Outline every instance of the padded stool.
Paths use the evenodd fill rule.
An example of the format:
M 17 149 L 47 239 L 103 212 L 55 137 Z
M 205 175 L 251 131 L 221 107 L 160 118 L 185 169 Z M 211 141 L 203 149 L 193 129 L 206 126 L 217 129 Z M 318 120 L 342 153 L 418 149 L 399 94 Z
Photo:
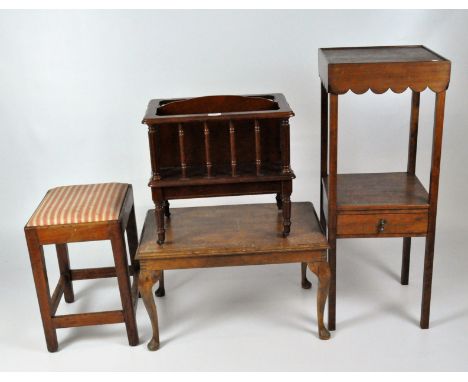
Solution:
M 129 344 L 133 347 L 139 343 L 135 314 L 138 297 L 137 277 L 138 265 L 134 259 L 138 243 L 132 188 L 130 184 L 112 183 L 105 184 L 77 185 L 60 187 L 49 190 L 25 227 L 25 232 L 48 351 L 55 352 L 58 348 L 56 329 L 61 328 L 118 323 L 125 322 Z M 123 310 L 64 315 L 55 315 L 63 294 L 67 303 L 74 302 L 73 280 L 117 277 Z M 108 267 L 81 269 L 70 269 L 69 257 L 67 243 L 110 239 L 114 258 L 115 267 Z M 55 243 L 60 271 L 60 279 L 51 297 L 49 288 L 43 246 Z M 124 235 L 126 230 L 131 262 L 131 266 L 128 265 L 126 245 Z M 133 275 L 133 285 L 130 284 L 130 275 Z

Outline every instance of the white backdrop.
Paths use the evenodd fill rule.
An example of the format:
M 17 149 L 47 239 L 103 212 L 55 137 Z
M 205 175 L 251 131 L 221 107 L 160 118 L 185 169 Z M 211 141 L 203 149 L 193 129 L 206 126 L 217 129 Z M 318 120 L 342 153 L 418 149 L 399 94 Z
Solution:
M 21 274 L 27 284 L 23 293 L 35 304 L 32 284 L 23 232 L 23 226 L 48 188 L 60 185 L 115 181 L 133 183 L 140 229 L 145 210 L 153 206 L 147 185 L 150 169 L 146 126 L 139 124 L 150 98 L 278 92 L 284 93 L 296 115 L 291 121 L 292 167 L 297 175 L 292 196 L 293 201 L 309 200 L 319 205 L 319 83 L 316 51 L 320 47 L 346 46 L 423 44 L 452 61 L 451 84 L 447 92 L 438 220 L 438 236 L 450 232 L 450 241 L 466 245 L 468 226 L 466 198 L 468 153 L 466 149 L 468 112 L 466 97 L 468 81 L 468 11 L 146 11 L 0 11 L 0 157 L 1 201 L 4 215 L 0 222 L 2 304 L 18 304 L 4 276 L 8 273 Z M 409 91 L 399 95 L 388 93 L 379 96 L 369 93 L 359 96 L 350 93 L 340 98 L 339 172 L 405 171 L 406 166 L 410 103 Z M 427 187 L 429 174 L 434 95 L 427 90 L 421 97 L 420 134 L 418 150 L 417 174 Z M 273 196 L 259 196 L 181 201 L 173 201 L 172 206 L 228 203 L 273 202 Z M 34 331 L 40 330 L 37 306 L 31 305 L 28 312 L 36 314 Z M 436 239 L 436 258 L 443 243 Z M 15 308 L 11 308 L 9 319 L 15 318 Z M 458 253 L 461 262 L 467 253 Z M 372 241 L 359 241 L 365 247 Z M 459 264 L 466 271 L 468 262 Z

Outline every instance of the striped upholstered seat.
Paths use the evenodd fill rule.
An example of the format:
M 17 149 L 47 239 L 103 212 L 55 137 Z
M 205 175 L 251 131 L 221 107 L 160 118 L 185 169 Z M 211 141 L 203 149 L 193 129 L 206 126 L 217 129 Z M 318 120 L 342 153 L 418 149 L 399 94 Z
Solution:
M 129 185 L 121 183 L 105 183 L 101 184 L 79 185 L 57 187 L 49 190 L 39 206 L 34 213 L 28 222 L 26 227 L 60 225 L 117 220 Z

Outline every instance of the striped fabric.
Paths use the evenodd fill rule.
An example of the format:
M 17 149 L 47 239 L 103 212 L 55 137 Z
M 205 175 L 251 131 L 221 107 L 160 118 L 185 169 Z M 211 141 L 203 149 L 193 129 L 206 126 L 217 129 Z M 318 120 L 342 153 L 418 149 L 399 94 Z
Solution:
M 118 219 L 124 198 L 129 185 L 120 183 L 106 183 L 102 184 L 78 185 L 57 187 L 49 190 L 39 206 L 34 213 L 27 224 L 27 226 L 45 226 L 84 223 L 96 222 L 114 220 Z

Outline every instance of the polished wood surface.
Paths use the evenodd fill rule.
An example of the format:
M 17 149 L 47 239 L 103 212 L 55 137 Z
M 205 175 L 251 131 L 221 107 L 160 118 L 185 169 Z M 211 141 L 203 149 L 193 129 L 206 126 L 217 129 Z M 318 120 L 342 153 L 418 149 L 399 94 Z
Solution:
M 331 271 L 331 278 L 329 302 L 329 329 L 334 331 L 336 323 L 336 238 L 385 237 L 403 237 L 401 284 L 407 286 L 409 279 L 411 236 L 426 236 L 426 249 L 420 327 L 426 329 L 429 325 L 430 299 L 431 293 L 436 217 L 445 98 L 445 92 L 449 85 L 451 62 L 440 55 L 423 46 L 406 46 L 327 48 L 319 49 L 319 68 L 321 83 L 321 225 L 326 228 L 329 245 L 328 258 Z M 389 90 L 400 93 L 409 88 L 412 92 L 410 115 L 407 171 L 402 173 L 352 174 L 337 174 L 338 144 L 338 96 L 349 91 L 360 94 L 370 90 L 378 94 Z M 427 88 L 436 93 L 430 185 L 428 193 L 416 176 L 417 143 L 419 124 L 420 92 Z
M 376 173 L 354 174 L 337 174 L 337 197 L 336 206 L 338 213 L 343 211 L 364 210 L 401 209 L 416 209 L 427 210 L 429 206 L 428 202 L 428 194 L 424 187 L 416 176 L 411 174 L 400 172 L 402 173 Z M 323 177 L 323 183 L 325 191 L 328 195 L 328 177 Z
M 287 102 L 283 94 L 277 93 L 271 93 L 269 94 L 262 94 L 238 96 L 236 95 L 221 95 L 190 98 L 168 99 L 154 99 L 149 102 L 145 115 L 142 122 L 149 125 L 171 123 L 177 123 L 197 121 L 224 121 L 246 119 L 289 118 L 295 115 Z
M 449 85 L 451 65 L 450 61 L 423 46 L 417 45 L 415 46 L 388 46 L 366 47 L 334 48 L 319 48 L 319 71 L 322 82 L 329 93 L 338 94 L 343 94 L 350 90 L 355 93 L 360 94 L 370 90 L 378 94 L 382 93 L 390 89 L 398 94 L 409 88 L 416 92 L 421 92 L 428 87 L 435 92 L 445 91 Z
M 267 254 L 278 253 L 284 254 L 296 251 L 326 251 L 328 245 L 317 219 L 315 217 L 315 211 L 312 204 L 308 202 L 296 202 L 291 205 L 297 226 L 294 233 L 284 239 L 282 235 L 282 215 L 274 204 L 259 204 L 227 205 L 207 207 L 172 208 L 165 245 L 158 245 L 155 240 L 155 220 L 153 210 L 148 210 L 138 250 L 136 259 L 140 261 L 149 258 L 153 260 L 157 258 L 170 258 L 174 260 L 197 256 L 204 256 L 235 255 L 246 253 L 263 253 Z
M 354 238 L 361 237 L 399 237 L 407 235 L 407 237 L 420 236 L 426 236 L 428 225 L 428 217 L 427 212 L 421 212 L 417 213 L 411 212 L 402 212 L 394 213 L 385 211 L 375 211 L 368 213 L 338 214 L 337 221 L 337 238 L 343 238 L 350 237 Z
M 27 243 L 47 347 L 50 352 L 58 351 L 58 345 L 56 329 L 80 326 L 125 323 L 129 345 L 134 346 L 139 343 L 138 333 L 135 314 L 138 297 L 137 279 L 138 267 L 135 257 L 138 241 L 132 189 L 129 185 L 117 220 L 113 220 L 90 223 L 82 223 L 62 225 L 32 226 L 28 225 L 24 228 Z M 56 315 L 59 304 L 63 295 L 67 303 L 74 303 L 73 281 L 108 277 L 117 277 L 122 305 L 122 309 L 111 311 L 93 312 L 65 315 Z M 115 267 L 109 267 L 78 269 L 71 269 L 67 243 L 109 239 L 111 243 Z M 55 244 L 60 272 L 60 278 L 52 294 L 50 292 L 43 246 L 49 244 Z M 124 236 L 125 231 L 127 233 L 130 261 L 130 266 L 127 259 L 127 251 Z M 134 276 L 132 285 L 130 281 L 130 275 Z
M 281 199 L 283 215 L 283 235 L 288 236 L 291 227 L 290 198 L 292 190 L 292 181 L 295 177 L 290 165 L 290 131 L 289 118 L 294 115 L 282 94 L 270 94 L 269 95 L 231 96 L 226 95 L 179 99 L 151 100 L 143 121 L 149 128 L 148 132 L 152 173 L 149 183 L 155 208 L 158 236 L 157 240 L 161 245 L 165 239 L 165 220 L 163 214 L 164 205 L 168 200 L 205 197 L 247 195 L 272 193 L 278 195 Z
M 319 285 L 317 289 L 317 305 L 319 336 L 322 339 L 328 339 L 330 335 L 324 324 L 324 309 L 330 282 L 330 272 L 326 257 L 327 243 L 312 204 L 305 202 L 291 204 L 297 226 L 286 239 L 282 235 L 282 217 L 275 204 L 261 204 L 184 208 L 172 209 L 171 221 L 167 231 L 167 241 L 162 245 L 156 244 L 155 216 L 151 209 L 147 214 L 136 258 L 140 265 L 139 284 L 140 292 L 152 323 L 153 335 L 148 345 L 149 350 L 159 349 L 159 331 L 156 306 L 152 292 L 153 285 L 158 281 L 163 289 L 163 270 L 170 269 L 202 268 L 228 266 L 239 266 L 265 264 L 298 263 L 305 264 L 319 278 Z M 303 288 L 310 288 L 310 284 L 305 275 L 306 267 L 301 266 L 301 284 Z

